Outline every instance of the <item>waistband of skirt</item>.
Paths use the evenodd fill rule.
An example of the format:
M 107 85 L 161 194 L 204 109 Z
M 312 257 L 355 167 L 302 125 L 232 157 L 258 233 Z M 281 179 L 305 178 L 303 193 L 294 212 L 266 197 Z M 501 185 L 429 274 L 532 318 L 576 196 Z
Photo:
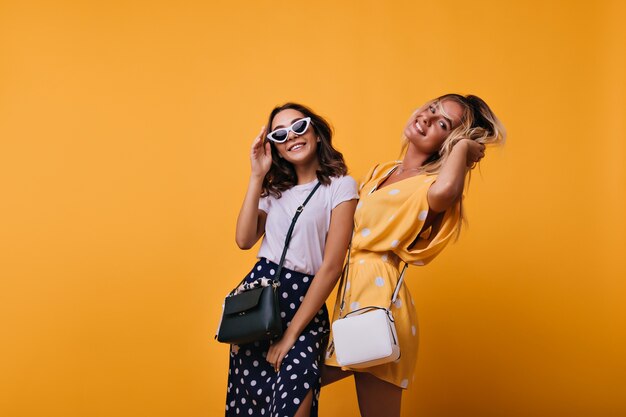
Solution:
M 262 257 L 257 259 L 257 263 L 254 265 L 264 265 L 267 267 L 277 270 L 279 265 L 276 263 L 266 258 Z M 300 276 L 307 276 L 311 277 L 314 275 L 310 274 L 301 272 L 290 269 L 284 266 L 283 266 L 281 275 L 285 275 L 285 273 L 287 273 L 296 274 Z

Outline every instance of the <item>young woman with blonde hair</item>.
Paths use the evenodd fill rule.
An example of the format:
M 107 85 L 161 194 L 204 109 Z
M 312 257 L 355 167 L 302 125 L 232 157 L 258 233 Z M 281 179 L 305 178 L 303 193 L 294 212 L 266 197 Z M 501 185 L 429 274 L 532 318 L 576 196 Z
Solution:
M 379 164 L 371 169 L 360 186 L 360 200 L 354 216 L 354 233 L 352 241 L 344 304 L 346 313 L 368 306 L 388 307 L 399 278 L 399 267 L 405 263 L 417 266 L 425 265 L 434 258 L 459 231 L 462 221 L 461 203 L 468 173 L 484 155 L 485 145 L 499 143 L 505 139 L 504 128 L 487 104 L 481 98 L 471 95 L 447 94 L 428 102 L 413 113 L 404 129 L 403 160 Z M 332 337 L 328 348 L 323 375 L 324 385 L 354 374 L 360 410 L 363 417 L 396 417 L 400 415 L 401 394 L 412 382 L 417 356 L 417 316 L 412 298 L 407 285 L 401 285 L 399 295 L 391 308 L 398 334 L 401 356 L 397 361 L 364 369 L 341 368 L 336 358 Z M 333 319 L 338 319 L 342 294 L 338 294 Z

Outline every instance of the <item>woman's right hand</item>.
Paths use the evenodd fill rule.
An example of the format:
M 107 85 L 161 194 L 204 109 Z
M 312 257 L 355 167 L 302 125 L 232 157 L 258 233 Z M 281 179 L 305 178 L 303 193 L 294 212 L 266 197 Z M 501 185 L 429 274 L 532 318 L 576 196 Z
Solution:
M 269 142 L 264 142 L 266 130 L 265 126 L 263 126 L 259 134 L 254 141 L 251 148 L 250 161 L 251 159 L 251 175 L 261 178 L 264 178 L 271 166 L 272 162 L 271 146 Z

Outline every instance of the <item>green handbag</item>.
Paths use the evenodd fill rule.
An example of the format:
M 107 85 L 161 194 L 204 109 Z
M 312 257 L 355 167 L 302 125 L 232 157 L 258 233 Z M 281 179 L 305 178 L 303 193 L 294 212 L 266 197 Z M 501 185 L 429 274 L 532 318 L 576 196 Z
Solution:
M 222 317 L 216 338 L 219 342 L 233 344 L 244 344 L 262 340 L 281 338 L 283 332 L 280 314 L 278 294 L 279 280 L 286 254 L 296 221 L 302 212 L 305 206 L 322 183 L 318 182 L 305 200 L 297 209 L 286 236 L 284 247 L 274 280 L 270 286 L 261 287 L 235 294 L 236 289 L 244 282 L 245 278 L 229 294 L 225 299 Z
M 277 338 L 282 335 L 282 326 L 277 295 L 277 285 L 274 284 L 270 286 L 256 288 L 225 299 L 222 321 L 217 336 L 217 340 L 225 343 L 244 344 L 260 340 Z

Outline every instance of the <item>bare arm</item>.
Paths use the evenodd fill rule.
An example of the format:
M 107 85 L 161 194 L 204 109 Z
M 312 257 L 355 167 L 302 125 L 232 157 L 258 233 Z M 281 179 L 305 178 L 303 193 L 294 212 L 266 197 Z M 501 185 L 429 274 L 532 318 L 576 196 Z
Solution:
M 302 303 L 298 309 L 288 328 L 279 341 L 271 345 L 267 358 L 268 362 L 274 364 L 274 368 L 278 371 L 284 357 L 292 347 L 299 336 L 324 304 L 334 287 L 340 275 L 352 232 L 353 224 L 353 216 L 356 208 L 357 200 L 348 200 L 335 207 L 332 212 L 330 226 L 326 241 L 326 245 L 322 264 L 311 284 Z
M 462 195 L 465 181 L 465 177 L 470 167 L 484 156 L 484 145 L 468 139 L 461 139 L 453 148 L 448 158 L 442 167 L 437 179 L 429 189 L 427 196 L 429 207 L 434 212 L 443 212 L 450 208 Z
M 251 249 L 264 233 L 265 227 L 266 213 L 258 208 L 263 178 L 258 179 L 251 176 L 246 194 L 238 216 L 236 230 L 236 242 L 240 249 Z
M 251 172 L 247 191 L 237 219 L 236 232 L 235 240 L 238 246 L 242 249 L 250 249 L 259 239 L 263 235 L 265 228 L 266 213 L 258 209 L 263 180 L 266 174 L 270 170 L 272 160 L 270 147 L 270 143 L 263 143 L 263 139 L 265 135 L 265 127 L 263 127 L 259 135 L 254 141 L 251 150 L 250 158 L 251 162 Z

